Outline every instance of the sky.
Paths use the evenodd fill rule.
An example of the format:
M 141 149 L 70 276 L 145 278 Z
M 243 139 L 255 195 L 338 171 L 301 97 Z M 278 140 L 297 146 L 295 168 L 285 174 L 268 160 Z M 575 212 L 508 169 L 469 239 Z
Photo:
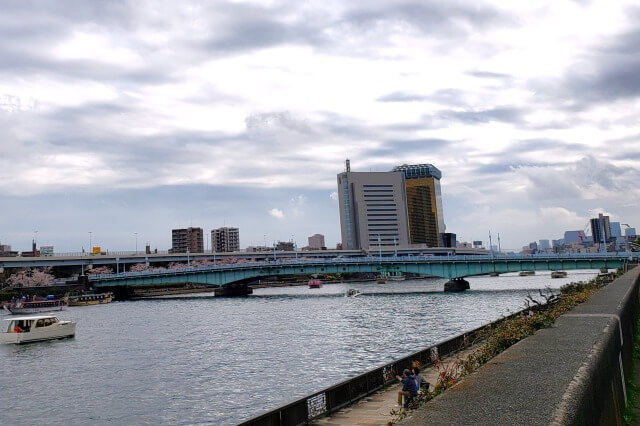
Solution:
M 340 238 L 336 175 L 344 170 L 344 159 L 351 159 L 351 171 L 387 171 L 396 165 L 430 163 L 440 169 L 446 229 L 466 241 L 488 239 L 488 233 L 500 234 L 502 247 L 518 249 L 533 240 L 562 238 L 564 230 L 584 230 L 590 217 L 602 212 L 621 222 L 640 227 L 640 9 L 635 1 L 606 0 L 513 2 L 495 1 L 225 1 L 63 1 L 0 0 L 0 243 L 28 251 L 33 237 L 41 245 L 53 245 L 56 252 L 78 252 L 92 244 L 112 251 L 141 249 L 146 242 L 162 251 L 171 247 L 171 228 L 198 226 L 206 231 L 227 225 L 240 228 L 241 247 L 294 239 L 301 248 L 311 234 L 322 233 L 331 248 Z

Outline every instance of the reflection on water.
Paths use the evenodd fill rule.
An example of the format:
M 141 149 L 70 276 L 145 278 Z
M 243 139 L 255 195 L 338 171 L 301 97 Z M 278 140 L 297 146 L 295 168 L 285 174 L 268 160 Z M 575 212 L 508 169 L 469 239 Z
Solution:
M 50 421 L 62 424 L 190 424 L 194 423 L 233 424 L 328 386 L 371 368 L 483 324 L 523 307 L 525 296 L 547 286 L 558 288 L 567 282 L 590 279 L 595 273 L 571 273 L 565 279 L 551 279 L 549 273 L 522 278 L 512 274 L 495 277 L 470 277 L 471 290 L 461 293 L 442 293 L 444 280 L 438 279 L 336 284 L 310 290 L 306 286 L 256 289 L 254 295 L 244 298 L 189 297 L 116 303 L 102 306 L 70 308 L 60 314 L 60 318 L 78 320 L 77 337 L 71 339 L 18 346 L 0 345 L 1 376 L 0 424 L 36 424 Z M 344 297 L 347 288 L 356 288 L 364 294 L 356 298 Z

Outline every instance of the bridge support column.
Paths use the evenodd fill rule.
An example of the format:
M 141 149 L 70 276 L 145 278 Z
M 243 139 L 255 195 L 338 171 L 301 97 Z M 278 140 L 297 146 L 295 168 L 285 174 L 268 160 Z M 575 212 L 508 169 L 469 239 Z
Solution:
M 444 288 L 444 292 L 461 292 L 470 289 L 469 282 L 462 278 L 455 278 L 445 283 Z
M 216 296 L 220 295 L 223 296 L 245 296 L 253 293 L 253 288 L 248 287 L 247 283 L 239 283 L 235 282 L 237 283 L 232 283 L 222 286 L 220 294 L 216 291 Z

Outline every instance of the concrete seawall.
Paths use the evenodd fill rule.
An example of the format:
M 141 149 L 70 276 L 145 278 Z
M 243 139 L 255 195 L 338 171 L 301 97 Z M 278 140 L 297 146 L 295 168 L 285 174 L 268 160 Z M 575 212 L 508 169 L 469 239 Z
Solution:
M 400 425 L 507 425 L 611 425 L 622 424 L 626 395 L 624 381 L 631 371 L 634 328 L 639 311 L 640 268 L 636 268 L 601 290 L 585 303 L 557 319 L 553 327 L 539 331 L 534 335 L 512 346 L 454 387 L 417 410 Z

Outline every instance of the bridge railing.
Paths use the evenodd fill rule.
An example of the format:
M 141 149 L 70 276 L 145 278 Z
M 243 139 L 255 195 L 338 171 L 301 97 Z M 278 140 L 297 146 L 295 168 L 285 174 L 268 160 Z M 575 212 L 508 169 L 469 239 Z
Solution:
M 466 332 L 434 345 L 391 362 L 372 369 L 362 374 L 260 415 L 241 423 L 242 426 L 268 426 L 303 425 L 313 420 L 333 413 L 397 381 L 396 374 L 400 374 L 404 369 L 411 368 L 416 361 L 423 367 L 432 365 L 435 360 L 451 355 L 468 347 L 477 342 L 483 330 L 494 327 L 504 320 L 520 314 L 524 311 L 520 311 L 483 326 Z

